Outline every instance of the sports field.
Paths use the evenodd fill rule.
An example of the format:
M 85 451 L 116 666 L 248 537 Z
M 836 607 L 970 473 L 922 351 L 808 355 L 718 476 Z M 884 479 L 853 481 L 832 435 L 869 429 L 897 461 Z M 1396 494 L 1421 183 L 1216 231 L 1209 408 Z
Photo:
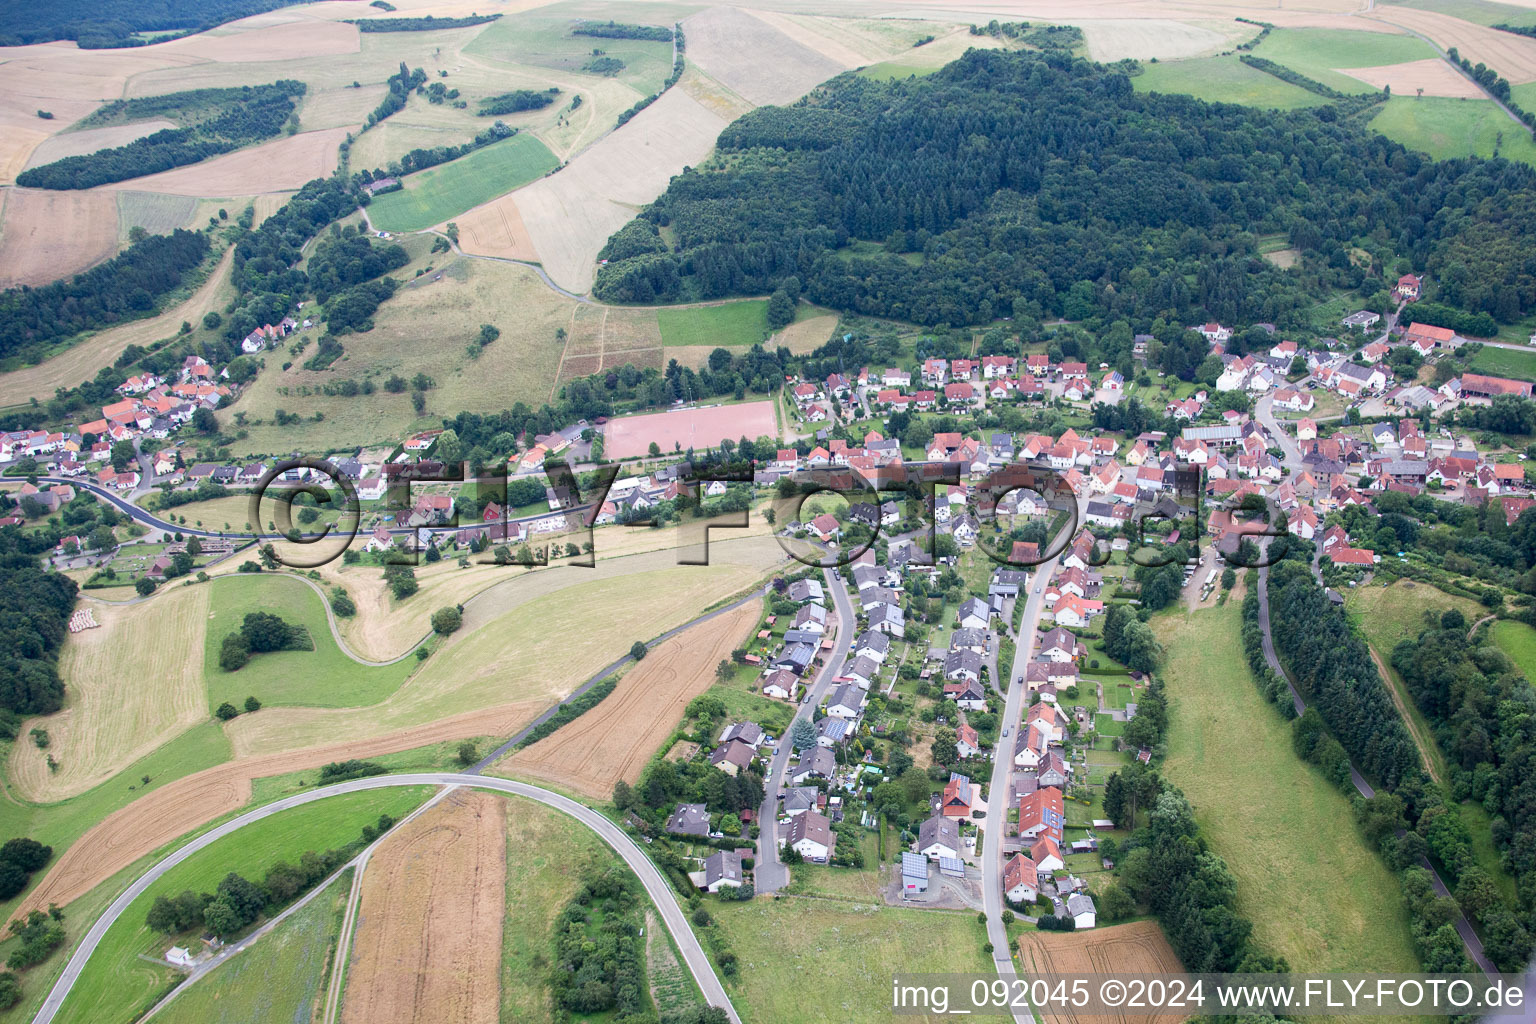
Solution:
M 1471 156 L 1491 157 L 1496 154 L 1511 160 L 1536 165 L 1536 142 L 1490 100 L 1393 96 L 1370 121 L 1370 127 L 1414 150 L 1424 152 L 1437 159 Z
M 1263 950 L 1285 957 L 1295 971 L 1406 972 L 1417 965 L 1397 880 L 1353 828 L 1349 799 L 1293 752 L 1289 726 L 1261 695 L 1242 654 L 1240 602 L 1231 601 L 1216 609 L 1161 614 L 1152 623 L 1166 650 L 1165 676 L 1171 707 L 1164 774 L 1187 794 L 1197 813 L 1204 837 L 1237 879 L 1237 910 L 1253 921 L 1255 939 Z M 1319 889 L 1318 879 L 1329 879 L 1326 889 Z
M 531 133 L 521 132 L 510 138 L 497 142 L 450 162 L 407 176 L 401 190 L 378 196 L 367 209 L 370 222 L 377 228 L 398 232 L 421 230 L 446 221 L 472 208 L 534 180 L 556 167 L 559 163 L 546 146 Z
M 710 305 L 658 309 L 657 316 L 663 346 L 702 346 L 719 347 L 748 346 L 762 341 L 767 333 L 766 300 L 748 300 Z
M 187 889 L 210 893 L 230 871 L 259 882 L 268 868 L 280 861 L 295 863 L 306 850 L 323 851 L 348 844 L 359 837 L 363 825 L 375 822 L 382 813 L 400 818 L 428 797 L 430 787 L 406 787 L 339 795 L 266 818 L 213 843 L 167 873 L 132 903 L 108 931 L 55 1018 L 62 1024 L 127 1024 L 159 997 L 175 974 L 170 968 L 139 959 L 144 954 L 157 956 L 176 941 L 153 932 L 145 923 L 145 915 L 157 895 L 173 896 Z
M 1244 64 L 1233 56 L 1161 62 L 1145 65 L 1143 73 L 1131 80 L 1136 91 L 1172 94 L 1188 94 L 1207 101 L 1286 110 L 1317 105 L 1325 102 L 1322 97 Z
M 772 401 L 756 401 L 741 404 L 684 409 L 612 419 L 605 429 L 605 453 L 609 459 L 622 459 L 646 455 L 653 442 L 664 452 L 715 447 L 724 438 L 775 436 L 777 432 Z

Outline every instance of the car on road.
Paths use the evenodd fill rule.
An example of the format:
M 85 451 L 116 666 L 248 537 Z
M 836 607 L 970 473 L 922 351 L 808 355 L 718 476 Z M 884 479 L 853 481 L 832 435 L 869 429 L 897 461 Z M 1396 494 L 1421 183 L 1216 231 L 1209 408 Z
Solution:
M 1002 731 L 1002 737 L 1007 738 L 1009 735 L 1009 728 L 1005 727 Z

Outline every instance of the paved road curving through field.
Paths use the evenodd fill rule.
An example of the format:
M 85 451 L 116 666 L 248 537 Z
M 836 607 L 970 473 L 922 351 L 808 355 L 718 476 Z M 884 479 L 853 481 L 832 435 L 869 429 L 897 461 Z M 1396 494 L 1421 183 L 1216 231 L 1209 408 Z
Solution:
M 690 928 L 667 880 L 639 847 L 612 821 L 581 803 L 547 790 L 516 781 L 455 773 L 422 773 L 357 779 L 291 796 L 248 812 L 203 834 L 154 865 L 122 893 L 90 927 L 35 1017 L 32 1024 L 50 1024 L 108 930 L 137 898 L 175 866 L 223 837 L 264 818 L 330 796 L 385 788 L 423 785 L 454 786 L 485 789 L 531 799 L 572 817 L 595 833 L 617 853 L 636 874 L 677 945 L 688 968 L 708 1003 L 724 1008 L 733 1024 L 742 1023 L 699 941 Z

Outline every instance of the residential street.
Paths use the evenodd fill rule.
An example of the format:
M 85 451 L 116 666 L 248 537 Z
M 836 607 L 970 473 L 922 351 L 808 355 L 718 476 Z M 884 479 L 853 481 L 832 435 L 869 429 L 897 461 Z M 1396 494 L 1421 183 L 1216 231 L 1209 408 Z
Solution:
M 830 682 L 840 674 L 856 629 L 854 610 L 839 572 L 834 568 L 823 569 L 823 585 L 831 594 L 838 618 L 837 635 L 834 647 L 813 684 L 810 699 L 798 705 L 794 718 L 781 737 L 765 784 L 766 796 L 758 817 L 759 826 L 758 851 L 754 872 L 756 892 L 771 893 L 783 888 L 790 881 L 788 869 L 780 862 L 780 846 L 777 836 L 777 804 L 791 750 L 789 735 L 795 721 L 813 719 L 816 708 L 826 696 Z
M 984 835 L 982 863 L 984 901 L 988 938 L 992 945 L 994 963 L 1000 976 L 1016 974 L 1001 913 L 1005 908 L 1002 887 L 1002 855 L 1009 808 L 1014 751 L 1027 688 L 1024 679 L 1026 666 L 1033 656 L 1039 620 L 1042 611 L 1044 586 L 1054 571 L 1058 559 L 1054 558 L 1036 568 L 1031 575 L 1029 592 L 1016 642 L 1014 657 L 1001 726 L 1009 732 L 1006 737 L 1000 735 L 994 751 L 994 764 L 988 799 L 989 812 L 982 824 Z M 1033 1024 L 1028 1011 L 1014 1010 L 1014 1019 L 1021 1024 Z

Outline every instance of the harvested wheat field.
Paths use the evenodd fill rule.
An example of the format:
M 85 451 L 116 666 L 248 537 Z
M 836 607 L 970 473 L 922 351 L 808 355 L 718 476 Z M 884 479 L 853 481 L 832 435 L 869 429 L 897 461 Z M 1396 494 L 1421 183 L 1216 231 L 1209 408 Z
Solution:
M 120 606 L 88 602 L 101 627 L 68 635 L 58 667 L 67 684 L 65 709 L 56 714 L 24 723 L 23 732 L 39 726 L 47 729 L 51 743 L 47 752 L 30 743 L 13 744 L 8 775 L 19 796 L 34 802 L 55 802 L 83 793 L 208 716 L 200 659 L 208 602 L 208 587 L 179 588 L 148 603 Z M 47 754 L 53 754 L 60 767 L 54 772 L 47 767 Z
M 46 908 L 49 903 L 68 904 L 132 863 L 219 818 L 245 807 L 252 798 L 252 780 L 313 769 L 332 761 L 376 757 L 439 743 L 490 735 L 512 735 L 549 706 L 547 700 L 532 700 L 498 706 L 446 718 L 429 724 L 357 742 L 338 743 L 237 760 L 168 783 L 103 819 L 53 861 L 47 874 L 16 912 Z
M 347 709 L 276 707 L 231 721 L 226 728 L 236 755 L 265 754 L 343 740 L 358 742 L 435 722 L 446 716 L 518 701 L 543 710 L 625 653 L 636 639 L 647 639 L 689 621 L 710 604 L 749 588 L 769 567 L 725 561 L 757 545 L 777 563 L 784 556 L 772 538 L 754 538 L 750 541 L 711 545 L 711 566 L 678 566 L 642 571 L 646 563 L 676 563 L 671 551 L 598 562 L 596 568 L 556 567 L 511 580 L 524 586 L 493 588 L 466 606 L 465 625 L 388 698 L 372 707 Z M 527 597 L 542 588 L 553 590 L 533 601 Z
M 740 9 L 716 7 L 691 16 L 683 22 L 689 60 L 743 98 L 756 105 L 787 103 L 799 98 L 816 85 L 863 61 L 855 59 L 845 63 L 805 45 L 766 21 Z M 852 52 L 839 48 L 835 51 L 854 58 Z
M 838 323 L 838 315 L 832 314 L 812 317 L 790 324 L 774 335 L 765 346 L 771 350 L 781 347 L 788 348 L 792 354 L 801 355 L 809 354 L 829 341 Z
M 547 781 L 594 800 L 608 799 L 619 779 L 635 784 L 642 769 L 683 716 L 687 703 L 712 685 L 716 666 L 729 656 L 761 614 L 761 601 L 753 601 L 693 627 L 655 647 L 640 663 L 623 676 L 613 693 L 586 714 L 499 764 L 496 773 Z
M 1158 924 L 1150 920 L 1073 933 L 1026 932 L 1019 940 L 1021 968 L 1024 973 L 1088 974 L 1092 973 L 1126 975 L 1145 974 L 1181 974 L 1184 970 Z M 1184 1020 L 1188 1015 L 1174 1012 L 1151 1015 L 1137 1013 L 1083 1014 L 1066 1009 L 1044 1012 L 1046 1024 L 1174 1024 Z
M 0 286 L 41 285 L 78 273 L 114 255 L 118 241 L 116 201 L 109 193 L 89 191 L 63 192 L 10 188 L 4 205 L 4 230 L 0 237 Z
M 1480 99 L 1486 96 L 1480 88 L 1439 57 L 1378 67 L 1338 68 L 1339 73 L 1356 78 L 1378 89 L 1390 86 L 1393 96 L 1413 96 L 1420 91 L 1427 96 Z
M 506 800 L 494 794 L 459 790 L 409 822 L 379 845 L 362 877 L 358 923 L 347 968 L 345 996 L 340 1017 L 342 1024 L 423 1024 L 450 1021 L 460 1024 L 498 1024 L 500 1008 L 500 978 L 506 871 Z
M 54 135 L 39 145 L 26 162 L 26 167 L 31 168 L 69 157 L 91 154 L 101 149 L 121 146 L 161 130 L 177 128 L 175 123 L 163 118 L 122 125 L 115 125 Z
M 1474 63 L 1482 62 L 1496 70 L 1512 84 L 1536 81 L 1536 40 L 1478 25 L 1439 13 L 1396 6 L 1378 7 L 1363 16 L 1406 28 L 1425 36 L 1444 49 L 1457 48 L 1460 54 Z
M 256 17 L 160 45 L 154 49 L 176 54 L 194 56 L 221 63 L 235 63 L 306 59 L 357 53 L 360 48 L 360 33 L 356 26 L 337 21 L 299 20 L 281 24 L 262 25 Z
M 1258 28 L 1237 23 L 1209 23 L 1197 24 L 1161 19 L 1105 19 L 1085 22 L 1082 27 L 1089 56 L 1095 61 L 1110 63 L 1127 57 L 1143 60 L 1155 57 L 1159 59 L 1180 59 L 1215 53 L 1227 48 L 1238 39 L 1255 35 Z
M 232 247 L 194 294 L 186 301 L 158 316 L 130 322 L 103 331 L 36 365 L 0 374 L 0 407 L 21 404 L 33 396 L 50 395 L 59 387 L 72 387 L 94 377 L 101 367 L 111 364 L 129 344 L 147 346 L 156 341 L 174 336 L 182 321 L 199 322 L 204 314 L 221 304 L 222 287 L 227 281 L 233 258 Z M 4 240 L 0 238 L 0 255 L 6 250 Z M 75 195 L 92 195 L 88 193 L 68 193 Z M 116 237 L 115 211 L 113 232 Z
M 540 259 L 523 222 L 513 193 L 482 205 L 457 218 L 461 247 L 467 252 L 497 258 L 536 262 Z
M 728 120 L 682 91 L 673 88 L 621 127 L 588 148 L 558 172 L 486 205 L 513 202 L 542 265 L 560 287 L 582 294 L 590 289 L 595 275 L 597 254 L 611 234 L 634 217 L 636 208 L 655 199 L 684 165 L 697 165 L 707 157 Z M 460 244 L 469 252 L 479 252 L 462 235 Z M 505 255 L 499 250 L 484 255 Z
M 877 61 L 901 49 L 894 46 L 876 46 L 871 38 L 850 38 L 831 27 L 836 24 L 835 19 L 802 15 L 794 16 L 763 10 L 748 11 L 752 17 L 785 36 L 793 42 L 810 49 L 843 68 L 852 68 Z M 910 41 L 905 48 L 912 47 Z
M 350 131 L 354 131 L 360 126 L 353 125 L 300 133 L 184 167 L 101 186 L 91 192 L 150 191 L 198 197 L 241 196 L 295 190 L 313 179 L 326 177 L 337 167 L 340 145 Z

